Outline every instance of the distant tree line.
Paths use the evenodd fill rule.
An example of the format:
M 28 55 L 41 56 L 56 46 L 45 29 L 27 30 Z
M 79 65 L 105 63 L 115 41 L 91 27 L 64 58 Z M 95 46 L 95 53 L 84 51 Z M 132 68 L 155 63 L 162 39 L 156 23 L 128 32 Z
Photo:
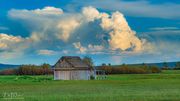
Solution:
M 176 70 L 180 70 L 180 60 L 178 63 L 177 61 L 174 69 Z
M 53 71 L 51 70 L 51 66 L 48 64 L 45 63 L 39 66 L 35 65 L 22 65 L 18 67 L 20 68 L 14 69 L 9 69 L 0 71 L 0 75 L 46 75 L 53 74 Z
M 104 63 L 96 69 L 103 70 L 108 74 L 139 74 L 156 73 L 160 73 L 162 69 L 163 70 L 180 70 L 180 62 L 176 62 L 176 64 L 174 68 L 170 68 L 168 65 L 168 63 L 164 62 L 162 68 L 157 67 L 159 66 L 152 65 L 148 65 L 144 63 L 143 64 L 135 65 L 127 65 L 125 64 L 114 66 L 109 63 L 107 65 Z M 50 65 L 45 63 L 39 66 L 35 65 L 22 65 L 18 67 L 20 68 L 14 69 L 8 69 L 0 71 L 0 75 L 48 75 L 53 74 L 53 70 L 52 70 Z M 83 61 L 87 63 L 89 65 L 93 67 L 94 66 L 93 61 L 90 57 L 86 56 L 83 59 Z
M 149 66 L 145 64 L 139 65 L 127 65 L 125 64 L 117 66 L 111 66 L 109 63 L 108 65 L 102 64 L 102 66 L 101 66 L 97 69 L 103 70 L 108 74 L 140 74 L 155 73 L 160 73 L 161 71 L 161 69 L 156 66 Z
M 175 67 L 173 68 L 169 66 L 167 62 L 164 62 L 163 65 L 162 70 L 180 70 L 180 61 L 179 61 L 175 63 Z

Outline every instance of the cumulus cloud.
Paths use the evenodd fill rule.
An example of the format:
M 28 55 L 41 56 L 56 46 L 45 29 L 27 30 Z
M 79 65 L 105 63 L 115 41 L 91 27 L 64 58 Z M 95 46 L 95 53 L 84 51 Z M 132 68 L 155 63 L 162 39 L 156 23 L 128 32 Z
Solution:
M 69 19 L 62 20 L 59 22 L 57 27 L 59 30 L 60 31 L 56 34 L 59 39 L 61 39 L 66 42 L 69 38 L 71 33 L 80 25 L 80 22 L 73 18 L 67 18 Z
M 89 44 L 88 47 L 89 50 L 97 52 L 98 51 L 102 51 L 104 48 L 104 46 L 100 45 L 95 45 Z
M 131 48 L 136 51 L 141 51 L 142 49 L 142 45 L 143 47 L 142 41 L 134 34 L 137 34 L 133 31 L 132 31 L 127 22 L 122 13 L 118 12 L 114 12 L 111 17 L 112 18 L 104 17 L 106 18 L 102 18 L 102 22 L 101 25 L 103 29 L 110 31 L 110 37 L 109 41 L 110 47 L 113 49 L 111 50 L 119 49 L 123 50 L 123 51 Z
M 24 55 L 24 51 L 28 46 L 27 41 L 26 43 L 26 38 L 22 38 L 21 36 L 14 36 L 9 34 L 1 33 L 0 34 L 0 58 L 5 59 L 17 58 L 17 56 L 20 57 Z
M 81 43 L 80 42 L 77 42 L 73 43 L 74 47 L 78 50 L 77 53 L 83 53 L 94 54 L 98 53 L 96 54 L 101 53 L 102 53 L 104 48 L 104 46 L 100 45 L 94 45 L 90 44 L 86 47 L 81 45 Z
M 21 10 L 13 9 L 8 12 L 8 16 L 12 19 L 21 23 L 25 25 L 29 31 L 29 37 L 24 38 L 17 36 L 17 40 L 23 40 L 23 42 L 18 41 L 21 43 L 16 42 L 14 43 L 21 44 L 17 46 L 26 48 L 29 52 L 34 53 L 41 55 L 51 55 L 55 52 L 51 50 L 45 50 L 48 49 L 52 49 L 61 53 L 65 53 L 74 52 L 74 50 L 78 50 L 78 53 L 96 54 L 100 53 L 104 53 L 108 52 L 111 53 L 115 51 L 121 52 L 124 51 L 138 52 L 143 51 L 146 49 L 145 47 L 148 42 L 144 39 L 137 37 L 135 32 L 130 28 L 123 14 L 117 11 L 110 14 L 104 12 L 100 12 L 94 7 L 89 6 L 82 8 L 81 12 L 71 13 L 67 12 L 63 12 L 62 8 L 49 7 L 45 7 L 41 9 L 29 10 L 25 10 L 27 9 Z M 5 48 L 7 43 L 3 41 L 0 46 Z
M 82 9 L 82 13 L 88 21 L 94 21 L 94 19 L 96 19 L 100 17 L 99 14 L 100 14 L 98 10 L 90 6 L 89 7 L 85 7 Z
M 23 41 L 24 39 L 22 37 L 18 36 L 14 36 L 3 33 L 0 33 L 0 49 L 4 49 L 9 48 L 14 44 L 16 44 Z
M 73 43 L 73 44 L 76 49 L 79 49 L 80 54 L 81 53 L 85 53 L 87 49 L 86 48 L 82 46 L 80 42 L 77 42 Z

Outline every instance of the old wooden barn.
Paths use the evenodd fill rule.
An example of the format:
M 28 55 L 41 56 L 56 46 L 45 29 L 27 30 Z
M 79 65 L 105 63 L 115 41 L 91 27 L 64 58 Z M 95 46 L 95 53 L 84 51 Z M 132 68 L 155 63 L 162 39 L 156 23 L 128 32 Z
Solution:
M 77 56 L 64 56 L 60 58 L 54 66 L 54 80 L 89 80 L 91 76 L 95 76 L 95 73 L 91 66 L 90 66 L 84 62 L 83 62 L 81 58 Z

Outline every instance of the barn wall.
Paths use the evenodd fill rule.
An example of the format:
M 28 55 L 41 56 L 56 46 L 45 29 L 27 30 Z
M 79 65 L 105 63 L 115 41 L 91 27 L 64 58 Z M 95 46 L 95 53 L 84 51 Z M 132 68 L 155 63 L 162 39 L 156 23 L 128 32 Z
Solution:
M 86 70 L 75 70 L 73 71 L 54 71 L 54 80 L 89 80 L 90 78 L 90 71 Z

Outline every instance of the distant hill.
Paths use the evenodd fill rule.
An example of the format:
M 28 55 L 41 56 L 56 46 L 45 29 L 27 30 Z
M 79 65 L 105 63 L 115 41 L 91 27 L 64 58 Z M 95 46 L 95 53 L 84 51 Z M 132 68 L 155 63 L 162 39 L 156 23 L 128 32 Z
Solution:
M 0 70 L 5 69 L 13 68 L 17 68 L 19 65 L 6 64 L 1 64 L 0 62 Z
M 161 63 L 146 63 L 149 65 L 155 65 L 161 68 L 162 68 L 164 63 L 163 62 Z M 174 68 L 176 64 L 176 62 L 167 62 L 168 67 L 170 68 Z
M 156 66 L 160 68 L 163 68 L 164 62 L 160 62 L 162 63 L 144 63 L 150 66 Z M 168 66 L 168 68 L 174 68 L 176 64 L 176 62 L 166 62 Z M 132 65 L 142 65 L 142 63 L 140 64 L 129 64 Z

